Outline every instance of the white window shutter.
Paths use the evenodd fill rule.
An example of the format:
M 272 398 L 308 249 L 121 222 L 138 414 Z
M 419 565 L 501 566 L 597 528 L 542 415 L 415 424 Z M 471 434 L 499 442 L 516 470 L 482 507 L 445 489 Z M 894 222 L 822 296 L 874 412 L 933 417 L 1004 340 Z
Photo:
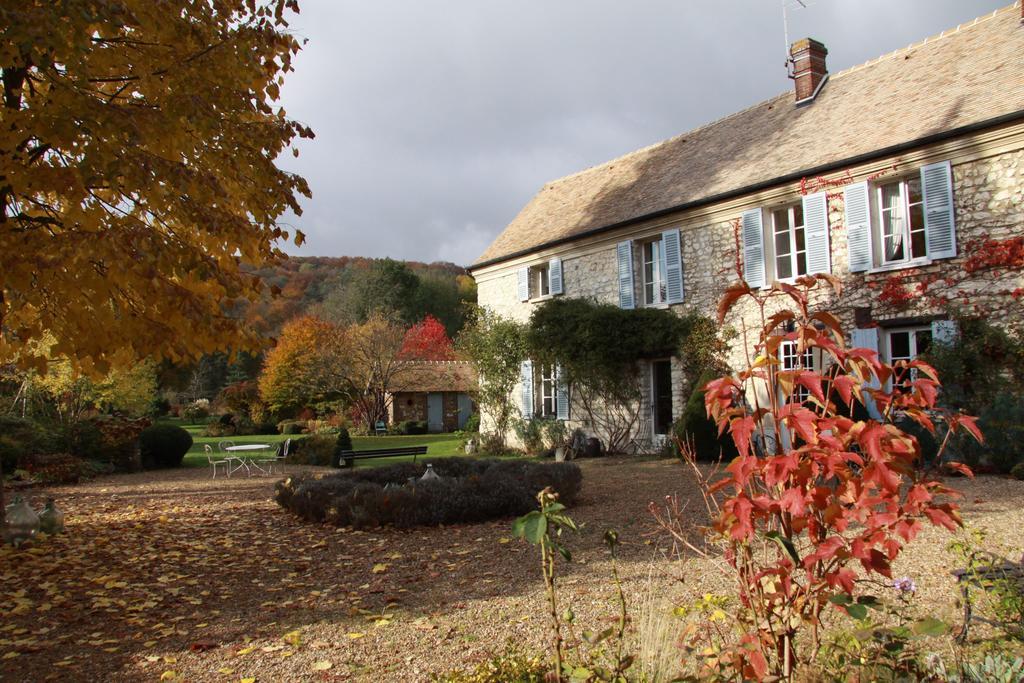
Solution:
M 879 330 L 876 326 L 876 328 L 857 328 L 852 331 L 851 347 L 856 348 L 864 348 L 878 352 L 880 339 Z M 872 418 L 877 420 L 881 418 L 881 414 L 872 398 L 864 394 L 865 407 Z M 867 387 L 874 388 L 878 388 L 880 385 L 876 378 L 872 378 L 872 381 L 866 384 Z
M 529 300 L 530 296 L 529 291 L 529 267 L 522 267 L 517 271 L 518 285 L 518 294 L 519 300 L 524 302 Z
M 765 284 L 765 266 L 762 215 L 761 208 L 745 211 L 742 216 L 742 231 L 744 270 L 744 279 L 751 288 L 762 288 Z
M 825 192 L 814 193 L 803 197 L 803 208 L 806 254 L 807 274 L 826 273 L 831 273 L 831 260 L 827 197 Z
M 633 268 L 632 241 L 624 241 L 617 244 L 617 257 L 619 302 L 620 308 L 632 310 L 635 306 L 635 298 Z
M 548 272 L 549 278 L 549 291 L 551 295 L 559 295 L 563 294 L 563 275 L 561 258 L 554 258 L 549 261 L 549 268 Z
M 523 419 L 528 419 L 532 418 L 534 412 L 533 365 L 531 360 L 524 360 L 521 364 L 521 410 Z
M 682 303 L 684 299 L 683 266 L 681 255 L 681 245 L 680 230 L 668 230 L 662 234 L 662 243 L 665 261 L 665 272 L 667 299 L 667 303 L 672 304 Z
M 932 259 L 951 258 L 956 256 L 955 224 L 951 165 L 948 161 L 924 166 L 921 170 L 921 183 L 923 190 L 926 244 L 927 256 Z
M 556 416 L 558 420 L 568 420 L 570 417 L 570 408 L 568 387 L 563 375 L 563 371 L 561 366 L 556 366 Z
M 949 346 L 955 343 L 957 335 L 957 323 L 953 320 L 936 320 L 931 323 L 932 339 L 932 343 L 937 343 L 945 346 Z
M 845 214 L 845 220 L 847 232 L 849 272 L 863 272 L 869 270 L 873 264 L 871 226 L 870 221 L 869 188 L 867 181 L 846 186 L 844 192 Z

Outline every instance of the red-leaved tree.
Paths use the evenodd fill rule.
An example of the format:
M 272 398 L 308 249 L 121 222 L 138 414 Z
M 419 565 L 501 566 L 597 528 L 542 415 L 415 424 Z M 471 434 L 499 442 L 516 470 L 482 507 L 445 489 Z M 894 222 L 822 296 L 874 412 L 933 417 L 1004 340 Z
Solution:
M 742 282 L 731 287 L 721 301 L 718 318 L 723 322 L 740 300 L 750 302 L 760 316 L 760 328 L 745 370 L 711 381 L 706 388 L 706 409 L 722 433 L 728 429 L 740 454 L 722 470 L 710 473 L 697 467 L 691 448 L 684 444 L 712 515 L 711 535 L 738 579 L 740 640 L 716 659 L 715 666 L 725 666 L 745 679 L 791 676 L 800 662 L 812 658 L 818 647 L 820 616 L 830 602 L 842 610 L 857 599 L 859 579 L 876 575 L 890 577 L 890 565 L 927 522 L 953 530 L 962 525 L 952 491 L 931 477 L 917 440 L 893 424 L 895 416 L 910 418 L 934 434 L 937 420 L 946 421 L 950 434 L 963 428 L 982 440 L 973 418 L 941 412 L 935 403 L 940 385 L 933 368 L 918 360 L 884 364 L 873 350 L 847 347 L 839 321 L 831 313 L 809 311 L 810 292 L 820 285 L 831 286 L 839 296 L 840 282 L 830 275 L 819 275 L 757 293 Z M 855 403 L 875 405 L 882 419 L 856 419 Z M 798 654 L 795 636 L 802 627 L 810 630 L 809 648 Z M 791 361 L 794 349 L 798 363 L 783 364 L 784 349 Z M 652 508 L 664 524 L 667 514 Z
M 405 336 L 400 354 L 401 358 L 405 360 L 423 360 L 440 361 L 453 360 L 455 355 L 452 341 L 449 337 L 442 323 L 435 317 L 427 315 L 422 321 L 410 327 Z

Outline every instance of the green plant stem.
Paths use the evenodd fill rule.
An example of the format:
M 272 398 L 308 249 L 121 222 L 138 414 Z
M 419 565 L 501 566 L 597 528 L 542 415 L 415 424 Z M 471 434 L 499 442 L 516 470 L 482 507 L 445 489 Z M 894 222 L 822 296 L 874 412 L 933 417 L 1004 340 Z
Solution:
M 550 608 L 552 639 L 555 670 L 558 681 L 562 680 L 562 639 L 560 625 L 560 620 L 557 609 L 557 599 L 555 585 L 554 555 L 548 545 L 548 539 L 544 538 L 541 543 L 542 572 L 544 577 L 546 590 Z

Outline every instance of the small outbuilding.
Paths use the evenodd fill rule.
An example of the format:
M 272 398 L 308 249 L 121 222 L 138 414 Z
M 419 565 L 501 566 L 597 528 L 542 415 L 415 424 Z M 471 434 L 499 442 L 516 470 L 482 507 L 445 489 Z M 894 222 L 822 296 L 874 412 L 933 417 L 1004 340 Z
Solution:
M 477 374 L 472 364 L 465 361 L 416 361 L 396 379 L 396 389 L 390 394 L 389 409 L 389 421 L 394 424 L 406 421 L 426 421 L 429 432 L 449 432 L 464 428 L 467 420 L 477 409 L 470 395 L 477 389 Z

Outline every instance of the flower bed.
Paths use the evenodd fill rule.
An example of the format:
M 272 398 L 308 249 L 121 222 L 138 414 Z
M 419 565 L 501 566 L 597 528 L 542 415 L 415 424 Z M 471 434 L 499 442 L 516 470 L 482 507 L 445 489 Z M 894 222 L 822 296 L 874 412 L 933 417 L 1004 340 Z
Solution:
M 543 463 L 462 458 L 445 458 L 432 463 L 439 480 L 419 481 L 427 465 L 409 463 L 322 476 L 311 475 L 292 477 L 277 483 L 274 498 L 283 507 L 307 520 L 361 528 L 383 526 L 408 527 L 471 522 L 521 515 L 536 508 L 536 493 L 550 485 L 567 506 L 573 503 L 581 487 L 582 475 L 578 466 L 571 463 Z

